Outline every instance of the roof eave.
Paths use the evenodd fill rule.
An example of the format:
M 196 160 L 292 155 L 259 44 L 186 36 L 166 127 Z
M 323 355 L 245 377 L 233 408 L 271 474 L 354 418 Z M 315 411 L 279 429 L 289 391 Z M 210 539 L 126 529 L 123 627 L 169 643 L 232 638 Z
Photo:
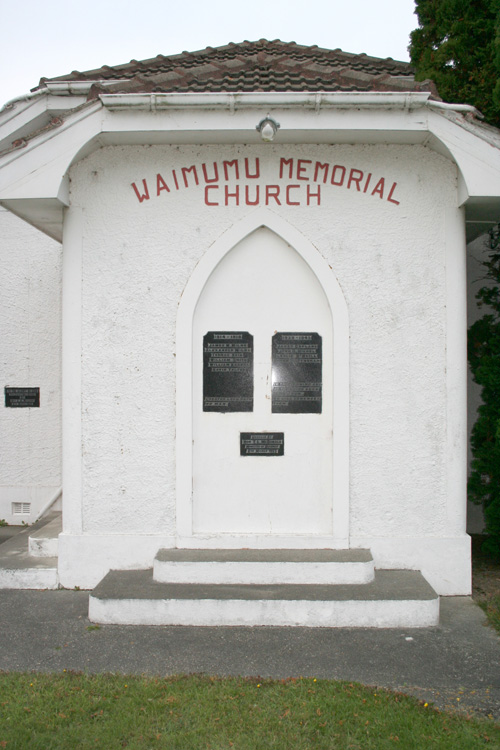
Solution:
M 382 108 L 410 110 L 425 106 L 431 96 L 430 92 L 335 92 L 315 91 L 313 92 L 242 92 L 181 93 L 169 92 L 101 94 L 99 98 L 107 110 L 114 111 L 126 109 L 149 111 L 157 111 L 165 109 L 196 109 L 200 111 L 207 109 L 221 109 L 233 112 L 237 110 L 267 106 L 283 108 L 303 107 L 317 111 L 332 108 Z
M 212 94 L 101 94 L 99 98 L 67 113 L 57 127 L 40 132 L 16 149 L 4 153 L 0 158 L 0 202 L 16 212 L 45 231 L 38 212 L 34 216 L 33 207 L 37 201 L 54 201 L 59 205 L 67 205 L 67 176 L 70 165 L 103 145 L 125 144 L 262 143 L 256 126 L 261 118 L 269 114 L 282 124 L 274 143 L 373 143 L 402 144 L 425 143 L 457 162 L 461 176 L 459 199 L 460 204 L 488 205 L 488 213 L 500 206 L 500 145 L 471 120 L 474 108 L 460 105 L 460 110 L 436 107 L 428 92 L 326 93 L 322 92 L 256 93 L 243 94 L 216 93 Z M 52 222 L 50 229 L 51 236 L 61 235 Z

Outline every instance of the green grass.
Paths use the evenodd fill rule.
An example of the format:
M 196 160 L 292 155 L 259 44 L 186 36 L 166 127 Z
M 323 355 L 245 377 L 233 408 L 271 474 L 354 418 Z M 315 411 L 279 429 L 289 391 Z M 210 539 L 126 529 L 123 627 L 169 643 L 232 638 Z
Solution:
M 457 750 L 500 747 L 500 727 L 491 722 L 440 712 L 410 697 L 349 683 L 307 678 L 286 681 L 192 676 L 162 678 L 68 673 L 52 675 L 0 673 L 0 748 L 40 749 L 65 748 L 103 748 L 167 748 L 171 750 L 221 749 L 246 750 L 320 750 L 324 749 L 381 750 L 387 748 Z

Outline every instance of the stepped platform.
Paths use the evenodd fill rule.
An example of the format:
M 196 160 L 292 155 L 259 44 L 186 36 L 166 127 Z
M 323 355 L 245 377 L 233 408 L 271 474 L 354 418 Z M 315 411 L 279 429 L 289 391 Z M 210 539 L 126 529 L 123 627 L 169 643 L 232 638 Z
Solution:
M 154 580 L 153 569 L 144 570 L 110 571 L 89 596 L 89 619 L 97 623 L 160 625 L 228 626 L 372 627 L 377 628 L 402 627 L 429 627 L 439 623 L 439 597 L 418 571 L 400 570 L 378 570 L 371 582 L 359 584 L 291 584 L 167 583 Z
M 370 551 L 365 549 L 334 550 L 322 549 L 225 549 L 218 550 L 204 549 L 160 549 L 156 556 L 153 568 L 153 577 L 156 581 L 168 583 L 231 584 L 323 584 L 368 583 L 374 579 L 374 562 Z

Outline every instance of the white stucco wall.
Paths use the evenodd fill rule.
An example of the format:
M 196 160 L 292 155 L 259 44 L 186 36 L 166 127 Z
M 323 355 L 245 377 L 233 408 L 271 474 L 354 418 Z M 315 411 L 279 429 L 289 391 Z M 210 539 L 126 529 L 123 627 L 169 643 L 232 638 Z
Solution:
M 71 535 L 111 534 L 117 545 L 112 565 L 132 563 L 131 537 L 137 550 L 152 533 L 175 545 L 175 323 L 180 297 L 193 270 L 205 251 L 235 223 L 256 209 L 243 205 L 205 205 L 202 162 L 212 176 L 212 164 L 238 158 L 241 171 L 246 156 L 253 171 L 256 156 L 260 158 L 260 185 L 281 185 L 281 206 L 271 196 L 267 209 L 282 216 L 309 239 L 332 268 L 346 299 L 350 321 L 351 358 L 350 373 L 350 534 L 355 546 L 378 544 L 380 562 L 392 564 L 385 540 L 399 539 L 400 550 L 392 562 L 405 565 L 405 550 L 414 547 L 417 560 L 419 540 L 461 536 L 450 492 L 447 445 L 446 316 L 446 233 L 460 231 L 462 218 L 456 207 L 456 167 L 449 161 L 423 146 L 267 146 L 257 147 L 220 146 L 190 147 L 110 147 L 99 150 L 72 168 L 70 222 L 82 223 L 81 299 L 82 481 L 71 488 L 73 508 L 67 519 L 68 549 Z M 320 172 L 321 206 L 311 194 L 308 206 L 306 191 L 317 192 L 317 184 L 299 178 L 313 174 L 308 163 L 298 177 L 296 159 L 355 168 L 372 177 L 369 190 L 323 183 Z M 210 190 L 208 201 L 223 203 L 225 184 L 235 193 L 231 168 L 227 184 L 221 173 L 217 189 Z M 295 159 L 292 179 L 279 179 L 279 157 Z M 143 178 L 147 181 L 150 197 L 140 202 L 131 185 L 132 181 L 143 194 Z M 196 165 L 200 184 L 195 186 L 193 172 L 185 173 L 189 187 L 185 187 L 181 170 Z M 296 184 L 289 197 L 301 205 L 284 204 L 285 185 Z M 384 195 L 371 194 L 380 177 L 385 177 Z M 248 184 L 253 192 L 256 181 L 240 174 L 240 191 Z M 156 176 L 159 172 L 169 188 L 156 191 Z M 75 512 L 81 488 L 82 513 Z M 392 183 L 397 183 L 391 201 L 387 200 Z M 80 367 L 73 353 L 73 367 Z
M 2 402 L 1 406 L 0 475 L 0 517 L 10 523 L 31 522 L 61 484 L 61 266 L 62 250 L 60 245 L 0 207 L 0 258 L 3 271 L 0 277 L 0 297 L 2 301 L 2 315 L 0 319 Z M 40 387 L 40 408 L 5 408 L 4 386 Z M 22 515 L 12 515 L 12 503 L 31 503 L 31 513 Z

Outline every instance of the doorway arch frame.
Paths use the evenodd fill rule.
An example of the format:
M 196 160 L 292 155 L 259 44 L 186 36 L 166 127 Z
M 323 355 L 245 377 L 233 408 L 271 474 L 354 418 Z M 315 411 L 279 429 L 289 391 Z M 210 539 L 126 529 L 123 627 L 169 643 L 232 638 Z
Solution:
M 176 533 L 178 546 L 215 546 L 236 546 L 243 536 L 222 534 L 211 538 L 193 533 L 193 421 L 192 386 L 193 319 L 197 303 L 208 279 L 221 260 L 242 240 L 261 227 L 268 228 L 291 246 L 313 271 L 327 298 L 332 318 L 333 340 L 333 369 L 332 528 L 329 535 L 308 535 L 291 538 L 259 535 L 256 546 L 267 546 L 266 538 L 271 546 L 296 546 L 300 539 L 300 546 L 345 548 L 349 546 L 349 328 L 347 305 L 340 285 L 333 271 L 316 247 L 290 223 L 268 209 L 259 208 L 232 226 L 210 246 L 199 261 L 187 283 L 179 304 L 176 329 Z

